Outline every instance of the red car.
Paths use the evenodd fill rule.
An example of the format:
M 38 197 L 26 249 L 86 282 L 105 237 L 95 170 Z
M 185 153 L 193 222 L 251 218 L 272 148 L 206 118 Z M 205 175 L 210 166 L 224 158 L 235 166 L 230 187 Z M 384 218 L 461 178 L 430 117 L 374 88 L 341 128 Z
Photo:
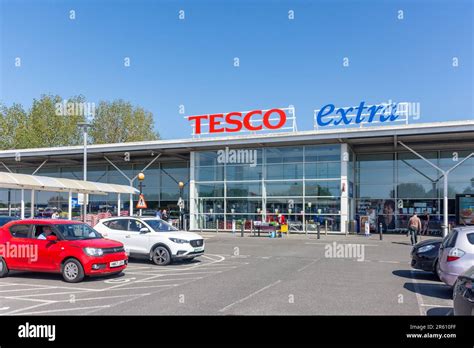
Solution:
M 128 260 L 122 243 L 107 239 L 88 225 L 81 222 L 66 220 L 38 219 L 11 221 L 0 228 L 0 278 L 8 275 L 9 270 L 61 273 L 65 281 L 73 283 L 79 282 L 87 276 L 118 274 L 126 268 Z

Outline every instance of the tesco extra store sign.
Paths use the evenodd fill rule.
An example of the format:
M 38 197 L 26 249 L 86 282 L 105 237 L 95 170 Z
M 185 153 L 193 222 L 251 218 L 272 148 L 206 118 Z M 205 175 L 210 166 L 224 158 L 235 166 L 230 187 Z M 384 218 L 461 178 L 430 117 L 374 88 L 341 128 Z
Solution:
M 247 112 L 230 112 L 226 114 L 222 113 L 190 116 L 186 117 L 194 129 L 194 134 L 201 134 L 206 126 L 209 134 L 224 133 L 231 133 L 243 131 L 253 132 L 265 130 L 277 130 L 282 128 L 287 122 L 287 115 L 284 108 L 274 108 L 267 110 L 261 110 L 259 109 Z M 367 106 L 363 100 L 358 107 L 338 108 L 333 104 L 328 104 L 324 106 L 318 111 L 315 121 L 319 127 L 345 125 L 378 122 L 395 121 L 399 117 L 397 114 L 397 104 L 387 104 Z

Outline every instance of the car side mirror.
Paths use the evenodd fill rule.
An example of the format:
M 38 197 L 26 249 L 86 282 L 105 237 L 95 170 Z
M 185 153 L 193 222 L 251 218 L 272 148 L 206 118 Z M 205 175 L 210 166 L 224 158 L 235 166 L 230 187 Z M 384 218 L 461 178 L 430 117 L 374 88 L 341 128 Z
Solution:
M 58 240 L 57 236 L 53 235 L 48 235 L 46 238 L 47 241 L 52 242 L 57 242 Z
M 149 233 L 150 231 L 148 228 L 144 227 L 140 229 L 140 233 Z

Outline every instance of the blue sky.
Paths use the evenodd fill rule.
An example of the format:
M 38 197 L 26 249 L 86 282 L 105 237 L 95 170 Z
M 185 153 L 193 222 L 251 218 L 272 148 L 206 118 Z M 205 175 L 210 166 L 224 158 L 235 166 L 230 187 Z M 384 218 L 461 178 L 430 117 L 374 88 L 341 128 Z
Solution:
M 326 1 L 252 1 L 248 0 L 210 1 L 147 1 L 143 0 L 125 1 L 83 0 L 68 1 L 48 0 L 0 0 L 1 43 L 0 102 L 8 105 L 17 102 L 29 107 L 33 99 L 43 94 L 58 94 L 65 98 L 82 93 L 90 102 L 123 98 L 154 113 L 156 128 L 163 138 L 182 138 L 191 135 L 191 127 L 178 111 L 181 104 L 185 106 L 186 115 L 192 115 L 295 105 L 299 130 L 312 129 L 313 111 L 328 103 L 344 106 L 357 105 L 362 101 L 372 104 L 390 100 L 421 102 L 421 122 L 473 119 L 473 4 L 469 0 L 433 1 L 330 0 Z M 459 57 L 459 68 L 452 67 L 452 57 Z M 76 10 L 76 20 L 69 20 L 69 10 Z M 127 68 L 123 64 L 125 56 L 131 58 L 131 66 Z M 240 58 L 240 68 L 233 67 L 234 56 Z M 185 20 L 178 20 L 179 10 L 185 10 Z M 288 20 L 288 10 L 294 10 L 295 20 Z M 22 67 L 15 67 L 15 57 L 21 57 Z M 343 57 L 349 57 L 349 67 L 343 67 Z M 404 11 L 404 20 L 397 19 L 399 9 Z

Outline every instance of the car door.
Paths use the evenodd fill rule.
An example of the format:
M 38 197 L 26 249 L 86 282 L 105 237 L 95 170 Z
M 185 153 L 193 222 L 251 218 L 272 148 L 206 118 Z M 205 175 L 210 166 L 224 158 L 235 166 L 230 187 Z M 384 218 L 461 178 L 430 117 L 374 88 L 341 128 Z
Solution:
M 47 230 L 51 231 L 50 235 L 54 235 L 59 238 L 59 235 L 53 225 L 45 224 L 34 224 L 31 233 L 32 238 L 30 238 L 31 242 L 34 246 L 37 251 L 37 258 L 36 262 L 31 262 L 31 269 L 41 271 L 57 271 L 58 269 L 57 257 L 60 253 L 63 247 L 63 242 L 59 240 L 54 242 L 44 239 L 40 239 L 40 236 L 46 232 Z
M 106 238 L 118 241 L 125 244 L 125 237 L 128 233 L 128 219 L 111 219 L 102 223 L 104 227 L 98 228 L 98 231 Z
M 14 269 L 31 269 L 31 264 L 36 261 L 37 256 L 35 252 L 34 246 L 30 237 L 30 232 L 33 225 L 27 224 L 17 224 L 10 227 L 9 230 L 11 237 L 9 241 L 9 249 L 6 257 L 9 268 Z
M 127 236 L 126 234 L 126 239 L 128 239 L 127 244 L 130 245 L 130 252 L 138 254 L 145 254 L 149 253 L 150 249 L 149 244 L 149 238 L 150 233 L 144 233 L 139 231 L 143 228 L 150 228 L 143 223 L 143 222 L 138 219 L 131 218 L 129 221 L 129 232 Z

